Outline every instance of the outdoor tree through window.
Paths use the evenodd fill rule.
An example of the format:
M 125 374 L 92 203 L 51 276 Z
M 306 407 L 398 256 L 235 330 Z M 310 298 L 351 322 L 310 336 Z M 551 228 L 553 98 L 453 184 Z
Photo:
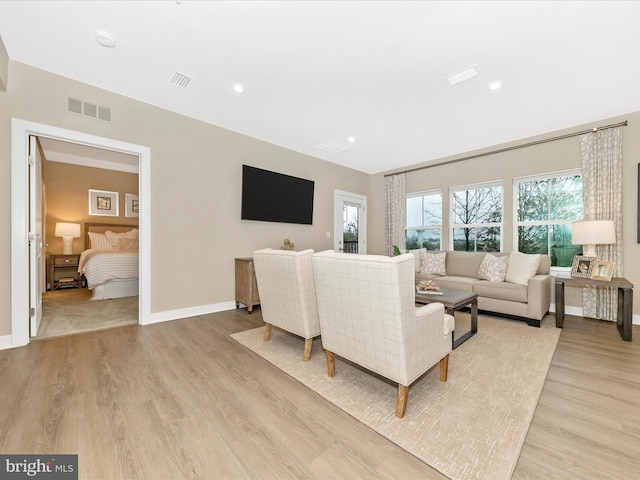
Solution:
M 408 195 L 406 203 L 406 249 L 412 249 L 425 248 L 428 250 L 441 250 L 442 210 L 442 194 L 440 190 Z
M 496 183 L 450 188 L 453 250 L 462 251 L 474 251 L 497 252 L 501 250 L 502 237 L 503 189 L 501 181 Z
M 578 170 L 533 177 L 525 177 L 514 179 L 514 190 L 517 196 L 516 224 L 517 232 L 517 250 L 524 253 L 539 253 L 548 254 L 551 259 L 551 266 L 560 267 L 571 267 L 574 255 L 582 254 L 582 245 L 572 245 L 571 222 L 583 220 L 582 181 L 581 172 Z

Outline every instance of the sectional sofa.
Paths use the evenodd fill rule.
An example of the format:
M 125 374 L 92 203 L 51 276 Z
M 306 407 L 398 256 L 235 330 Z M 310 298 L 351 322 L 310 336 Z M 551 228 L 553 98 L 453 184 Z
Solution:
M 478 306 L 479 310 L 495 313 L 512 318 L 526 321 L 529 325 L 539 327 L 542 319 L 549 310 L 553 280 L 550 274 L 550 259 L 548 255 L 529 255 L 518 252 L 506 253 L 493 253 L 450 251 L 430 251 L 420 249 L 409 251 L 415 255 L 416 283 L 421 280 L 433 280 L 438 287 L 474 292 L 478 294 Z

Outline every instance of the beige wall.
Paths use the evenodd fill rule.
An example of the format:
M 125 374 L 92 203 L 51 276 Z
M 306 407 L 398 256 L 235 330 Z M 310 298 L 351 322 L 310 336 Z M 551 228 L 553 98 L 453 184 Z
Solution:
M 332 249 L 333 239 L 325 236 L 326 231 L 333 231 L 333 190 L 338 189 L 368 196 L 368 175 L 189 118 L 69 79 L 11 61 L 8 67 L 12 79 L 7 93 L 0 92 L 0 221 L 4 226 L 0 234 L 0 309 L 0 336 L 10 334 L 10 218 L 10 135 L 11 117 L 150 147 L 151 154 L 151 312 L 159 312 L 234 301 L 234 258 L 250 255 L 253 250 L 266 247 L 278 248 L 285 238 L 290 238 L 298 248 Z M 240 221 L 241 167 L 243 163 L 315 180 L 315 204 L 313 226 Z M 64 112 L 67 95 L 112 108 L 113 123 L 104 123 Z
M 502 179 L 504 186 L 504 222 L 503 251 L 508 252 L 513 251 L 513 177 L 545 173 L 581 167 L 579 137 L 565 139 L 469 160 L 439 165 L 406 174 L 406 189 L 408 193 L 440 188 L 443 193 L 443 203 L 444 219 L 448 218 L 449 204 L 448 187 Z M 637 267 L 640 262 L 640 245 L 636 240 L 638 163 L 640 159 L 640 111 L 623 116 L 607 119 L 565 130 L 552 132 L 536 137 L 458 156 L 460 158 L 476 153 L 487 152 L 505 147 L 616 123 L 627 120 L 629 125 L 623 128 L 623 205 L 624 227 L 622 242 L 624 246 L 624 276 L 637 286 L 634 296 L 634 314 L 640 313 L 640 271 Z M 372 252 L 382 253 L 384 249 L 384 174 L 371 176 L 369 206 L 374 215 L 369 222 L 369 247 Z M 580 289 L 566 288 L 566 305 L 582 307 Z M 449 249 L 449 232 L 444 227 L 442 244 L 444 248 Z M 450 157 L 432 162 L 436 164 L 457 158 Z M 407 170 L 425 165 L 414 165 Z
M 73 253 L 81 253 L 84 248 L 84 223 L 89 222 L 97 223 L 132 224 L 137 223 L 138 219 L 125 217 L 125 193 L 138 194 L 138 174 L 69 164 L 53 161 L 43 161 L 43 180 L 45 184 L 46 210 L 45 229 L 46 235 L 45 240 L 48 245 L 45 253 L 58 254 L 63 252 L 62 238 L 54 236 L 56 222 L 81 223 L 81 238 L 73 240 Z M 119 217 L 89 216 L 88 211 L 88 189 L 118 192 L 119 196 Z

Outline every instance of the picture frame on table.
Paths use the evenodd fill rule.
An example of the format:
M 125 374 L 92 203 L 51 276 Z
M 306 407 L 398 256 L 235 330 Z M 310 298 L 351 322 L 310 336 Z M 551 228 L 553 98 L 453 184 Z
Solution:
M 571 273 L 571 277 L 580 278 L 591 278 L 591 277 L 596 259 L 597 258 L 593 256 L 589 256 L 575 255 L 573 261 Z
M 94 216 L 119 216 L 118 192 L 89 189 L 88 192 L 89 215 Z
M 592 274 L 590 278 L 598 280 L 607 281 L 611 281 L 612 276 L 613 272 L 613 262 L 609 261 L 597 260 L 594 263 Z
M 139 198 L 137 194 L 130 194 L 128 192 L 125 196 L 125 217 L 139 217 Z

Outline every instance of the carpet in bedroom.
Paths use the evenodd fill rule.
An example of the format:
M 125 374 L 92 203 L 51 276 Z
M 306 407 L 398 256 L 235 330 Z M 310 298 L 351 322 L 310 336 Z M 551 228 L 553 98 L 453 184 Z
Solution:
M 440 382 L 437 366 L 411 386 L 406 415 L 402 420 L 394 417 L 397 386 L 361 370 L 336 357 L 336 377 L 329 379 L 326 373 L 326 359 L 319 340 L 315 340 L 311 360 L 302 363 L 303 343 L 301 339 L 274 328 L 270 342 L 262 342 L 263 327 L 230 335 L 237 341 L 360 421 L 452 479 L 457 480 L 508 480 L 513 473 L 542 389 L 560 334 L 560 329 L 556 329 L 553 317 L 546 316 L 540 328 L 529 327 L 526 323 L 480 315 L 478 333 L 450 354 L 448 382 Z
M 138 323 L 138 296 L 106 300 L 90 301 L 91 293 L 88 289 L 77 289 L 73 288 L 45 292 L 42 297 L 43 303 L 43 318 L 36 339 L 42 339 L 100 330 Z

